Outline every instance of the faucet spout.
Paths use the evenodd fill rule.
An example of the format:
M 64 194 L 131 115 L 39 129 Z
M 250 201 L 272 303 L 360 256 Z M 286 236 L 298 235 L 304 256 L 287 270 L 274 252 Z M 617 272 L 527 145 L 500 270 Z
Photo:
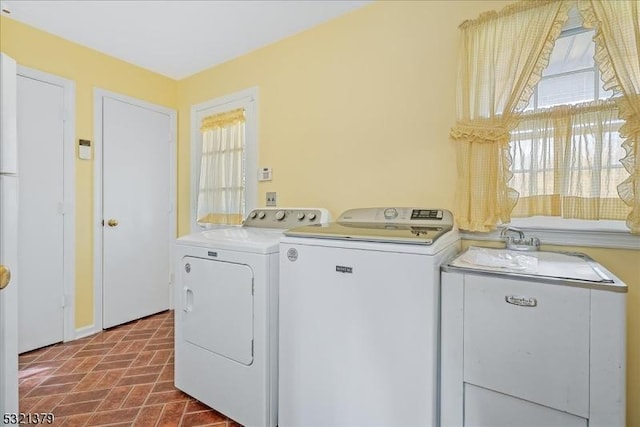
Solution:
M 508 238 L 508 233 L 514 233 L 518 234 L 518 236 L 519 240 L 523 240 L 525 237 L 525 235 L 523 231 L 517 228 L 508 226 L 503 228 L 499 237 L 503 239 Z

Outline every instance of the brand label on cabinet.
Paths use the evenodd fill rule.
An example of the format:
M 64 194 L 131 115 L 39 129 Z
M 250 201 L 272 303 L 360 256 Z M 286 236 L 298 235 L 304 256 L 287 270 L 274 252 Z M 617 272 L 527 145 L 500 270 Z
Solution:
M 521 296 L 509 295 L 505 297 L 505 301 L 510 304 L 525 307 L 537 307 L 537 300 L 532 297 Z

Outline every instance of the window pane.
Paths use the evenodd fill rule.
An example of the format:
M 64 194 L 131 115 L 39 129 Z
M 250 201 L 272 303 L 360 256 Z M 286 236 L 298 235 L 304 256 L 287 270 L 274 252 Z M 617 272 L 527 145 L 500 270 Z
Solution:
M 594 30 L 584 32 L 565 37 L 558 38 L 553 49 L 548 67 L 543 72 L 543 76 L 551 76 L 556 74 L 591 68 L 594 66 L 594 53 L 595 47 L 593 42 Z
M 538 86 L 538 107 L 543 108 L 556 105 L 569 104 L 575 104 L 594 100 L 594 85 L 595 71 L 586 71 L 578 73 L 556 77 L 552 77 L 541 80 Z
M 610 91 L 605 91 L 603 85 L 604 87 L 604 81 L 603 83 L 601 79 L 599 82 L 599 89 L 598 98 L 601 99 L 607 99 L 613 96 L 613 91 L 609 90 Z

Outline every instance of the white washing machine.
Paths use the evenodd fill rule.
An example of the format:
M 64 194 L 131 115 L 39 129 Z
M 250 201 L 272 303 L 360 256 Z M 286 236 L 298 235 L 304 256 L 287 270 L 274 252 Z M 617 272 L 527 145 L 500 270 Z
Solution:
M 421 427 L 438 425 L 438 377 L 440 265 L 459 251 L 459 237 L 450 212 L 442 209 L 404 208 L 349 209 L 334 224 L 296 228 L 286 232 L 280 247 L 279 396 L 279 427 Z
M 277 423 L 277 349 L 278 293 L 278 259 L 279 243 L 283 230 L 300 224 L 319 224 L 328 221 L 328 212 L 323 209 L 263 209 L 252 210 L 242 226 L 209 230 L 179 238 L 176 243 L 177 265 L 177 278 L 175 290 L 175 386 L 183 391 L 247 427 L 275 427 Z

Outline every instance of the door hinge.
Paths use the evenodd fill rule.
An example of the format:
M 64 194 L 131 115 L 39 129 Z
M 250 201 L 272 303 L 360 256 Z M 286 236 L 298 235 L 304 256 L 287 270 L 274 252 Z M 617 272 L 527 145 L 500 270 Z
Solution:
M 67 297 L 66 295 L 62 295 L 61 300 L 61 308 L 65 308 L 67 305 Z
M 65 215 L 69 213 L 70 209 L 69 204 L 64 202 L 58 202 L 57 211 L 58 214 L 61 215 Z

